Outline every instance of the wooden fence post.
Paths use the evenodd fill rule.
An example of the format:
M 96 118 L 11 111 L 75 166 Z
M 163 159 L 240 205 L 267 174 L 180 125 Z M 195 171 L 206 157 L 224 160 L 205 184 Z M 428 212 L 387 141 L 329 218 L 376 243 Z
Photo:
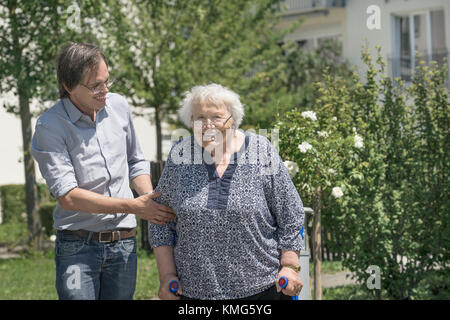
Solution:
M 150 162 L 151 181 L 152 183 L 153 188 L 156 188 L 164 167 L 165 161 L 159 161 L 155 162 Z M 152 251 L 149 241 L 148 226 L 148 222 L 147 220 L 139 219 L 140 220 L 141 232 L 141 248 L 147 251 L 150 252 Z M 136 198 L 137 194 L 133 191 L 133 192 Z
M 322 257 L 322 253 L 321 228 L 321 202 L 322 192 L 321 187 L 318 187 L 314 194 L 313 207 L 314 212 L 313 233 L 313 249 L 314 271 L 314 300 L 322 300 L 322 284 L 321 273 Z

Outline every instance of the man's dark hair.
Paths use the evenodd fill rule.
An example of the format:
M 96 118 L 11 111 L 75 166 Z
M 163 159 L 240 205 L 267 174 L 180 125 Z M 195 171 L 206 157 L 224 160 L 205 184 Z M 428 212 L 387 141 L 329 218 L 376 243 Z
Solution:
M 102 58 L 107 66 L 107 61 L 100 48 L 92 44 L 82 43 L 70 43 L 63 48 L 60 53 L 57 60 L 57 75 L 60 97 L 61 98 L 69 97 L 69 94 L 62 84 L 64 84 L 70 90 L 79 84 L 86 72 L 91 72 L 96 70 Z

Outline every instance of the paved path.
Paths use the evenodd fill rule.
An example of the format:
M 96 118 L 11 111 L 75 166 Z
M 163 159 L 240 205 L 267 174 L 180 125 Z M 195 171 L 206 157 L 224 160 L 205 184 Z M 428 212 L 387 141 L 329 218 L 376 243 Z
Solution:
M 343 271 L 333 274 L 322 274 L 322 287 L 327 288 L 332 288 L 340 286 L 352 284 L 357 284 L 356 279 L 353 280 L 349 277 L 351 277 L 352 273 L 347 271 Z M 312 278 L 311 283 L 312 288 L 314 282 Z
M 4 259 L 15 258 L 20 257 L 20 255 L 16 253 L 9 250 L 8 249 L 7 247 L 0 247 L 0 259 Z

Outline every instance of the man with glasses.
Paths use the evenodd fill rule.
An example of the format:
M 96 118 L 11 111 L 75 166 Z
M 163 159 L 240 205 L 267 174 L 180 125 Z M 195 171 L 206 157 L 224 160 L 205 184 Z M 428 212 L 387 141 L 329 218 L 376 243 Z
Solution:
M 51 193 L 58 201 L 53 215 L 57 238 L 55 246 L 56 288 L 60 299 L 132 299 L 135 290 L 137 265 L 136 246 L 136 216 L 156 224 L 163 224 L 176 219 L 172 209 L 152 201 L 161 193 L 153 193 L 149 164 L 145 161 L 136 136 L 129 107 L 123 96 L 109 92 L 112 82 L 110 77 L 106 58 L 98 47 L 89 44 L 72 43 L 63 48 L 58 58 L 57 67 L 60 100 L 37 119 L 31 152 L 37 161 Z M 130 184 L 140 196 L 134 199 Z

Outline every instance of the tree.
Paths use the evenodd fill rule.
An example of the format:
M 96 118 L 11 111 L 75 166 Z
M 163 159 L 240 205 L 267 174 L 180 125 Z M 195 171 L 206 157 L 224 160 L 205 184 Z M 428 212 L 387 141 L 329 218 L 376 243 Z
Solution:
M 252 108 L 262 108 L 267 104 L 272 102 L 271 93 L 283 91 L 277 78 L 282 75 L 283 64 L 276 65 L 282 55 L 277 41 L 283 37 L 283 32 L 275 32 L 273 27 L 276 23 L 275 13 L 277 9 L 274 5 L 280 1 L 270 0 L 246 1 L 241 0 L 221 1 L 216 0 L 170 1 L 163 0 L 153 1 L 109 1 L 103 6 L 104 13 L 99 21 L 101 26 L 110 37 L 98 40 L 111 58 L 112 73 L 118 80 L 117 90 L 130 99 L 132 105 L 153 109 L 153 120 L 156 126 L 157 159 L 162 160 L 162 121 L 180 125 L 173 116 L 178 108 L 183 93 L 195 85 L 216 82 L 226 86 L 240 94 L 248 110 Z
M 1 0 L 0 5 L 0 65 L 0 92 L 13 92 L 18 102 L 3 106 L 10 112 L 20 116 L 22 128 L 23 154 L 25 177 L 27 218 L 31 242 L 39 249 L 42 244 L 42 227 L 38 210 L 38 194 L 36 182 L 34 161 L 30 153 L 32 133 L 31 120 L 33 116 L 30 106 L 33 99 L 41 105 L 46 101 L 57 99 L 58 94 L 54 64 L 58 49 L 69 39 L 81 39 L 81 37 L 67 27 L 67 20 L 72 14 L 69 10 L 65 10 L 72 2 L 59 0 L 37 1 L 14 0 Z M 86 7 L 95 7 L 90 1 L 86 1 Z
M 30 241 L 33 241 L 37 248 L 41 248 L 42 242 L 41 223 L 38 211 L 38 194 L 35 176 L 35 167 L 30 152 L 32 132 L 31 125 L 32 114 L 30 110 L 30 102 L 33 97 L 44 94 L 42 83 L 55 78 L 50 74 L 48 65 L 54 55 L 53 41 L 57 38 L 59 18 L 56 9 L 58 1 L 50 1 L 43 3 L 16 0 L 0 1 L 0 18 L 4 23 L 0 25 L 0 92 L 12 91 L 18 99 L 18 104 L 5 106 L 8 111 L 20 116 L 22 127 L 22 131 L 25 178 L 27 218 L 30 235 Z

